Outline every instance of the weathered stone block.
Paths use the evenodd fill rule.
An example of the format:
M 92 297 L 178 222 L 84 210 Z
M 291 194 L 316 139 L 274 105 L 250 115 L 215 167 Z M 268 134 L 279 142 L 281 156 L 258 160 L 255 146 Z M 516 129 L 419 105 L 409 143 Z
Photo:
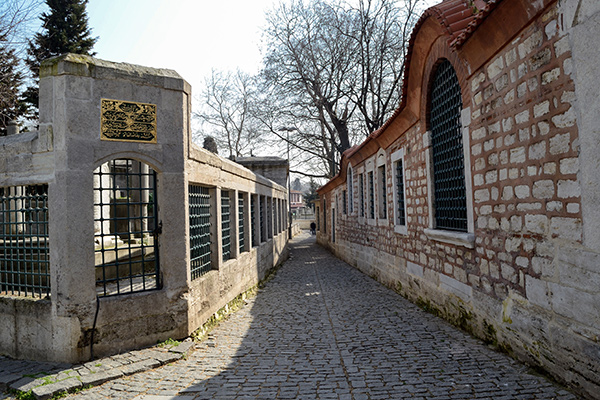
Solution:
M 538 118 L 548 113 L 549 111 L 550 101 L 546 100 L 534 106 L 533 112 L 534 118 Z
M 510 150 L 510 162 L 513 163 L 521 163 L 525 162 L 526 158 L 526 151 L 525 147 L 517 147 L 519 148 L 514 148 Z
M 484 73 L 482 72 L 481 72 L 475 76 L 472 80 L 471 84 L 472 88 L 471 87 L 472 92 L 474 92 L 478 91 L 481 84 L 482 83 L 484 82 L 486 78 Z
M 563 207 L 563 203 L 559 201 L 549 201 L 546 205 L 546 207 L 547 211 L 552 212 L 558 212 L 562 211 Z
M 570 149 L 570 133 L 566 133 L 562 134 L 558 134 L 550 138 L 549 143 L 549 152 L 554 155 L 562 154 L 568 152 Z
M 549 289 L 547 283 L 545 281 L 531 277 L 532 276 L 526 276 L 525 284 L 526 292 L 527 299 L 534 305 L 541 307 L 547 310 L 551 310 L 551 305 Z
M 552 121 L 557 128 L 564 128 L 571 127 L 575 124 L 576 120 L 576 115 L 572 106 L 567 112 L 552 117 Z
M 600 307 L 597 306 L 600 304 L 600 294 L 586 292 L 579 289 L 566 286 L 559 283 L 549 282 L 548 285 L 552 294 L 551 301 L 553 310 L 557 313 L 561 315 L 574 320 L 581 324 L 587 325 L 596 320 L 600 319 Z
M 528 214 L 530 215 L 525 215 L 525 228 L 529 231 L 534 233 L 545 234 L 547 230 L 548 226 L 548 216 L 543 215 Z
M 542 74 L 541 85 L 546 85 L 551 83 L 557 80 L 560 76 L 560 68 L 555 68 L 551 70 Z
M 557 237 L 571 240 L 580 241 L 582 237 L 582 231 L 581 220 L 577 218 L 553 217 L 550 224 L 550 229 L 552 234 Z
M 530 195 L 530 187 L 527 185 L 516 185 L 514 189 L 515 194 L 517 198 L 522 199 L 528 198 Z
M 553 198 L 555 193 L 554 182 L 551 180 L 540 180 L 542 181 L 537 181 L 533 184 L 532 193 L 533 197 L 540 199 L 548 199 Z
M 504 68 L 504 62 L 502 57 L 497 57 L 487 68 L 488 77 L 491 79 L 495 78 L 497 75 L 501 73 Z
M 486 135 L 486 129 L 485 127 L 481 127 L 472 131 L 471 136 L 473 140 L 478 140 L 483 139 Z
M 566 36 L 558 40 L 554 45 L 554 46 L 556 57 L 560 57 L 567 52 L 570 51 L 570 46 L 568 40 L 568 36 Z
M 534 71 L 546 65 L 550 62 L 552 58 L 552 54 L 550 48 L 545 48 L 537 53 L 529 59 L 529 66 L 531 71 Z
M 490 197 L 490 194 L 488 189 L 479 189 L 474 192 L 474 198 L 476 203 L 479 203 L 489 201 Z
M 407 273 L 408 273 L 421 278 L 423 277 L 423 267 L 419 265 L 409 261 L 407 261 Z
M 508 74 L 504 74 L 498 78 L 495 82 L 494 85 L 497 92 L 501 92 L 503 90 L 507 87 L 509 83 L 509 79 Z
M 578 181 L 574 180 L 559 180 L 557 184 L 557 194 L 559 198 L 566 198 L 579 197 L 581 194 L 581 188 Z
M 537 31 L 527 38 L 521 43 L 518 46 L 518 51 L 520 59 L 524 58 L 528 55 L 535 49 L 541 45 L 543 38 L 542 31 Z
M 471 286 L 463 283 L 455 279 L 443 274 L 439 275 L 440 288 L 454 294 L 462 299 L 467 301 L 471 299 L 473 294 Z
M 547 142 L 543 141 L 531 145 L 529 148 L 529 159 L 532 160 L 537 160 L 542 159 L 546 157 L 546 143 Z

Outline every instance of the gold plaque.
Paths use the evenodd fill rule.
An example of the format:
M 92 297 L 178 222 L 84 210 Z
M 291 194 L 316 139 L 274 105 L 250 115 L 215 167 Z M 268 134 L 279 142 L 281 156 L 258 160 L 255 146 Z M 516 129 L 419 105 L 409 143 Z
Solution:
M 141 103 L 116 100 L 101 99 L 101 140 L 120 141 L 131 141 L 153 143 L 157 142 L 156 105 Z

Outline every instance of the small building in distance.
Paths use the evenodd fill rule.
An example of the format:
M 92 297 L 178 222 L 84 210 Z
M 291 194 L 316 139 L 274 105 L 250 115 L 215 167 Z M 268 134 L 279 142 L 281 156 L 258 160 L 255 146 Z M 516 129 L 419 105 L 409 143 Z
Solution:
M 290 205 L 292 213 L 293 213 L 305 207 L 304 199 L 302 191 L 296 190 L 290 190 Z

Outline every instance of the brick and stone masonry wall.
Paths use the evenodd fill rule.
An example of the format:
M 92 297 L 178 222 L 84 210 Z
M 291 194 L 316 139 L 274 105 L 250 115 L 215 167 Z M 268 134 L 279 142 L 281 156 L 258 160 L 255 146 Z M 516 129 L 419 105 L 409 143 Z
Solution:
M 564 6 L 556 3 L 548 8 L 463 82 L 463 126 L 468 136 L 471 192 L 475 242 L 473 248 L 434 240 L 426 234 L 430 219 L 428 169 L 429 138 L 423 118 L 386 149 L 387 220 L 359 218 L 358 181 L 360 172 L 367 173 L 376 156 L 359 164 L 353 164 L 354 212 L 344 215 L 340 206 L 336 208 L 336 242 L 331 244 L 331 229 L 319 236 L 338 256 L 411 299 L 527 362 L 542 367 L 559 379 L 581 389 L 585 393 L 600 393 L 600 345 L 600 295 L 598 290 L 600 257 L 596 248 L 585 247 L 582 209 L 582 181 L 578 117 L 583 106 L 578 101 L 574 77 L 576 66 L 572 56 L 569 32 L 564 27 Z M 404 149 L 407 233 L 394 232 L 393 173 L 391 155 L 400 148 Z M 347 188 L 342 185 L 324 194 L 329 223 L 330 206 Z M 365 181 L 365 202 L 368 195 Z

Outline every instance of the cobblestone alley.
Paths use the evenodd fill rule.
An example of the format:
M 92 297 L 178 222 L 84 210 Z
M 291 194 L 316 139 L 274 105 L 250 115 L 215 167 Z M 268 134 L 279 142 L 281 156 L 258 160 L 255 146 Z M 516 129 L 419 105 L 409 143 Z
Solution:
M 577 397 L 542 377 L 530 374 L 528 368 L 495 351 L 437 318 L 423 311 L 397 294 L 339 260 L 315 244 L 314 237 L 302 234 L 292 241 L 292 255 L 275 276 L 247 305 L 219 325 L 187 359 L 159 368 L 112 381 L 68 397 L 75 399 L 137 399 L 141 400 L 186 399 L 483 399 L 573 399 Z

